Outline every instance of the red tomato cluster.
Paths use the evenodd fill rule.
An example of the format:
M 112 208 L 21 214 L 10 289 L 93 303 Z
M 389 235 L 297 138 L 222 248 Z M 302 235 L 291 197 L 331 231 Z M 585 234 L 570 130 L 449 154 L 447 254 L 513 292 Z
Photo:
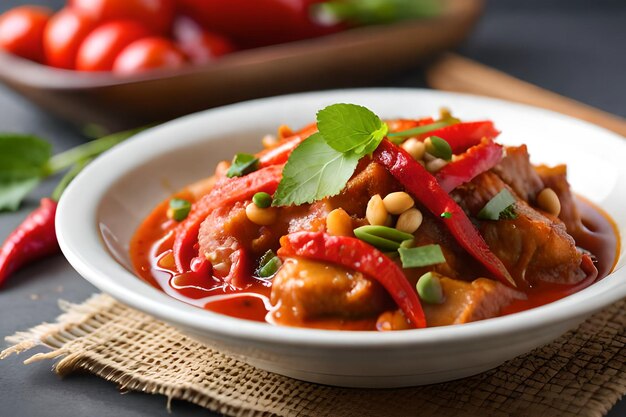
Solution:
M 202 2 L 170 0 L 69 0 L 64 8 L 56 13 L 44 7 L 23 6 L 12 9 L 0 16 L 0 48 L 14 54 L 40 63 L 59 68 L 83 71 L 110 71 L 121 74 L 133 74 L 156 68 L 177 68 L 189 63 L 205 63 L 236 50 L 235 44 L 227 37 L 200 23 L 203 13 L 198 13 L 198 8 L 204 10 L 206 5 Z M 206 3 L 225 3 L 220 0 L 212 1 Z M 189 16 L 197 16 L 198 22 Z

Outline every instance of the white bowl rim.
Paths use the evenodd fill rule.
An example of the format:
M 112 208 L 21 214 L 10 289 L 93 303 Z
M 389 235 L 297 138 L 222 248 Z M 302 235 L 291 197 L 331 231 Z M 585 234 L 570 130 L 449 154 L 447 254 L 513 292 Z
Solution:
M 111 185 L 133 167 L 159 154 L 160 148 L 150 141 L 155 131 L 172 132 L 187 124 L 192 124 L 205 117 L 218 118 L 229 112 L 251 110 L 258 106 L 270 105 L 287 100 L 349 96 L 351 100 L 360 96 L 399 94 L 416 94 L 423 98 L 432 97 L 445 102 L 446 98 L 460 97 L 496 106 L 504 106 L 527 113 L 540 113 L 564 120 L 573 125 L 593 130 L 610 140 L 622 145 L 623 138 L 607 130 L 555 112 L 501 100 L 472 95 L 413 88 L 365 88 L 302 93 L 253 100 L 212 109 L 182 117 L 141 133 L 104 154 L 87 167 L 70 185 L 59 202 L 56 220 L 57 235 L 63 253 L 75 269 L 85 278 L 101 290 L 123 303 L 171 323 L 198 332 L 263 343 L 315 347 L 340 348 L 384 348 L 421 345 L 425 346 L 448 342 L 462 342 L 508 334 L 519 334 L 536 326 L 548 327 L 573 318 L 586 316 L 626 296 L 626 268 L 615 271 L 606 278 L 579 292 L 552 303 L 514 314 L 466 324 L 395 332 L 345 331 L 284 327 L 234 318 L 198 308 L 176 300 L 146 283 L 143 292 L 131 292 L 120 282 L 110 279 L 111 274 L 123 274 L 123 280 L 140 279 L 122 267 L 107 251 L 96 226 L 96 215 L 101 199 Z M 126 161 L 120 170 L 110 170 L 111 166 L 120 167 L 120 162 L 128 153 L 135 156 L 134 164 Z

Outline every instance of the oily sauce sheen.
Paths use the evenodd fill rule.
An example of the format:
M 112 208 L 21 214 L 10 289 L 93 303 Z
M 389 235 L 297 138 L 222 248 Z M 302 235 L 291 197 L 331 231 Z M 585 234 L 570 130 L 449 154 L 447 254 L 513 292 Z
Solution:
M 233 317 L 262 322 L 272 322 L 269 312 L 272 306 L 269 301 L 272 281 L 253 279 L 253 284 L 244 291 L 234 290 L 219 280 L 194 274 L 179 274 L 176 270 L 172 254 L 173 230 L 178 223 L 166 217 L 169 199 L 159 205 L 143 222 L 131 242 L 130 255 L 137 273 L 147 282 L 171 296 L 193 305 Z M 619 251 L 619 241 L 617 228 L 607 214 L 587 200 L 577 197 L 577 203 L 583 222 L 590 232 L 575 243 L 580 247 L 592 253 L 596 259 L 596 266 L 599 272 L 597 280 L 607 276 L 615 266 Z M 528 299 L 515 301 L 501 311 L 501 315 L 512 314 L 552 302 L 574 293 L 589 285 L 584 282 L 573 286 L 547 283 L 525 290 Z M 306 322 L 306 327 L 332 328 L 346 330 L 376 330 L 376 318 L 369 320 L 329 320 Z M 191 200 L 189 193 L 183 193 L 174 196 Z

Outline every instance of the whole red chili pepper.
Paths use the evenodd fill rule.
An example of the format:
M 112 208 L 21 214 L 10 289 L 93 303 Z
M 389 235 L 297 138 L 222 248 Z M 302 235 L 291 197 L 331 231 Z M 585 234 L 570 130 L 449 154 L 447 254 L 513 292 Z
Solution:
M 388 170 L 406 189 L 412 195 L 437 217 L 446 214 L 442 219 L 449 230 L 461 246 L 500 280 L 515 287 L 516 284 L 500 260 L 491 251 L 482 237 L 461 208 L 438 183 L 436 178 L 417 162 L 404 150 L 385 139 L 381 143 L 374 153 L 374 159 Z
M 458 186 L 471 180 L 480 174 L 489 170 L 499 163 L 503 156 L 503 147 L 492 140 L 493 139 L 484 138 L 479 144 L 470 148 L 455 160 L 449 163 L 439 170 L 435 176 L 440 185 L 443 190 L 449 193 Z
M 173 254 L 178 270 L 182 273 L 188 270 L 191 261 L 196 254 L 193 247 L 197 241 L 201 223 L 215 208 L 251 198 L 258 192 L 274 193 L 282 177 L 283 165 L 272 165 L 241 177 L 227 178 L 221 179 L 210 192 L 194 204 L 190 214 L 175 230 L 176 237 L 173 246 Z
M 283 236 L 280 240 L 281 246 L 277 254 L 282 257 L 291 256 L 296 256 L 335 263 L 358 271 L 378 281 L 387 291 L 405 315 L 416 328 L 426 328 L 426 320 L 417 294 L 398 265 L 374 247 L 356 238 L 343 236 L 333 236 L 319 232 L 298 232 Z
M 14 272 L 24 265 L 35 260 L 60 252 L 55 232 L 55 218 L 57 202 L 49 198 L 43 198 L 38 208 L 31 213 L 26 218 L 8 237 L 0 250 L 0 285 Z

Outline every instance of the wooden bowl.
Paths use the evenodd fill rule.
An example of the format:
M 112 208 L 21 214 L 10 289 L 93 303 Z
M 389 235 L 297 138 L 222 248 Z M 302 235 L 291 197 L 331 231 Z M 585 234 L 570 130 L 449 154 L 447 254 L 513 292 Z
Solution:
M 483 9 L 483 0 L 447 0 L 442 14 L 432 19 L 408 21 L 391 25 L 364 27 L 320 38 L 237 52 L 209 64 L 171 71 L 156 71 L 132 77 L 121 77 L 106 73 L 88 73 L 55 69 L 18 58 L 8 54 L 0 53 L 0 80 L 42 108 L 80 127 L 89 124 L 98 124 L 110 130 L 116 130 L 169 119 L 208 108 L 250 99 L 293 92 L 360 85 L 415 66 L 437 52 L 454 47 L 462 41 L 474 26 Z

